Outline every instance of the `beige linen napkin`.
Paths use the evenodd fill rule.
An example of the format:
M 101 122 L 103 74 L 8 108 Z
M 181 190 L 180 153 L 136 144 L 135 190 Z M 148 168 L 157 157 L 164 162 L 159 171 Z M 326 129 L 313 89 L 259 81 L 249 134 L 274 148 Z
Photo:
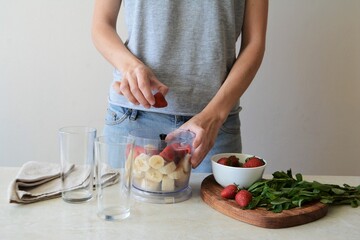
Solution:
M 60 175 L 60 165 L 58 164 L 42 162 L 31 161 L 23 164 L 14 181 L 11 182 L 8 192 L 10 203 L 23 203 L 23 204 L 36 202 L 49 199 L 60 197 L 62 187 Z M 65 171 L 69 178 L 70 185 L 64 187 L 67 189 L 75 189 L 80 187 L 89 183 L 89 176 L 88 171 L 84 171 L 77 166 L 72 165 Z M 102 184 L 111 185 L 117 182 L 119 178 L 119 173 L 106 166 L 102 166 L 104 175 L 103 173 L 101 180 Z

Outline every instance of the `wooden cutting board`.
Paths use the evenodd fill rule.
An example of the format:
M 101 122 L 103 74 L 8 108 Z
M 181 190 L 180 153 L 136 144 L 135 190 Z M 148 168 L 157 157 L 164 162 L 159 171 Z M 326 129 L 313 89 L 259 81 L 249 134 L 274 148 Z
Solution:
M 228 216 L 246 223 L 265 228 L 282 228 L 291 227 L 308 223 L 321 218 L 327 214 L 328 206 L 319 202 L 305 205 L 300 208 L 296 208 L 282 211 L 281 213 L 274 213 L 263 208 L 259 208 L 252 210 L 244 210 L 239 207 L 235 201 L 222 198 L 220 194 L 223 187 L 216 182 L 212 174 L 205 178 L 201 184 L 201 196 L 204 202 L 216 210 Z

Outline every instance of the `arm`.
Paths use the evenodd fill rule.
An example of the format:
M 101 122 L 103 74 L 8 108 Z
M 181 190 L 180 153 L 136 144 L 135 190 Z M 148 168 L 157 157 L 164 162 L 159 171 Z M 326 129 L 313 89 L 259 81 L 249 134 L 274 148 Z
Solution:
M 261 64 L 265 50 L 268 4 L 268 0 L 247 0 L 246 3 L 243 29 L 242 34 L 242 43 L 239 55 L 225 81 L 215 96 L 204 109 L 200 113 L 196 115 L 181 127 L 182 128 L 191 130 L 196 133 L 196 138 L 194 142 L 195 151 L 191 161 L 193 167 L 197 167 L 214 144 L 219 130 L 226 119 L 233 106 L 246 90 L 255 76 Z
M 109 62 L 122 73 L 122 82 L 116 82 L 113 86 L 118 93 L 123 95 L 131 102 L 136 105 L 140 104 L 147 108 L 154 104 L 155 100 L 151 91 L 152 90 L 156 89 L 165 95 L 169 89 L 157 79 L 151 70 L 128 50 L 119 36 L 116 31 L 116 24 L 121 4 L 121 0 L 96 0 L 95 2 L 92 27 L 92 36 L 94 44 L 97 49 L 105 58 Z

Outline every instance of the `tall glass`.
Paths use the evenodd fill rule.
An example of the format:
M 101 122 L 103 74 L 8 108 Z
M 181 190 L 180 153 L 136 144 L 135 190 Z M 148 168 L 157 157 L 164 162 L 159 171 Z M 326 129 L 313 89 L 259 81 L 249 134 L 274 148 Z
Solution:
M 96 135 L 96 129 L 91 127 L 81 126 L 71 126 L 59 129 L 60 150 L 61 168 L 62 196 L 63 200 L 70 203 L 80 203 L 92 199 L 93 195 L 94 162 L 94 142 Z
M 121 220 L 127 218 L 130 214 L 131 175 L 132 167 L 132 157 L 134 140 L 131 138 L 123 136 L 111 137 L 103 136 L 97 138 L 95 142 L 95 152 L 97 167 L 97 188 L 98 216 L 103 219 L 108 220 Z M 108 174 L 117 175 L 116 179 L 111 182 L 104 181 Z

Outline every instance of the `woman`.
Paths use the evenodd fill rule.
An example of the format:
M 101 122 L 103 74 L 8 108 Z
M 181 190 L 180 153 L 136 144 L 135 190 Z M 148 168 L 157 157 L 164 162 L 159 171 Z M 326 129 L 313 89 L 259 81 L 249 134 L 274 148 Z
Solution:
M 165 126 L 191 130 L 196 134 L 194 145 L 195 150 L 191 159 L 192 166 L 199 172 L 211 172 L 210 158 L 212 154 L 223 152 L 241 152 L 241 142 L 239 113 L 241 109 L 238 101 L 252 81 L 262 61 L 265 49 L 268 6 L 268 0 L 199 0 L 195 1 L 179 0 L 96 0 L 93 22 L 92 33 L 94 44 L 101 54 L 115 67 L 113 83 L 110 88 L 108 114 L 106 118 L 107 123 L 104 129 L 105 134 L 126 134 L 135 126 L 158 128 Z M 116 25 L 121 3 L 123 3 L 128 31 L 128 38 L 124 44 L 116 31 Z M 169 103 L 166 108 L 155 108 L 154 93 L 161 92 Z M 241 48 L 236 57 L 236 42 L 241 35 Z

